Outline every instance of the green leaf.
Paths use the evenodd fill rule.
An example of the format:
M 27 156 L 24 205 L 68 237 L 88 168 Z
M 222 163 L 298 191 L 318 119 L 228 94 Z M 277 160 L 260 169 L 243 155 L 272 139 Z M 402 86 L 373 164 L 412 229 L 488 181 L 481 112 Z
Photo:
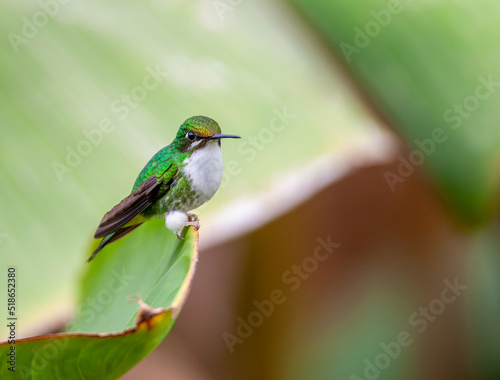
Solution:
M 482 222 L 492 215 L 499 197 L 500 129 L 497 122 L 500 117 L 500 66 L 498 62 L 498 17 L 500 5 L 496 0 L 446 0 L 442 1 L 378 0 L 362 1 L 292 0 L 326 36 L 330 46 L 344 62 L 347 68 L 375 105 L 413 149 L 399 160 L 409 160 L 411 168 L 424 164 L 456 214 L 465 222 L 471 224 Z M 403 182 L 412 170 L 402 168 L 395 173 Z M 393 182 L 395 192 L 400 182 Z
M 75 332 L 117 332 L 132 326 L 137 308 L 135 303 L 124 300 L 131 295 L 141 298 L 145 303 L 154 308 L 178 307 L 186 295 L 193 275 L 197 252 L 197 233 L 190 227 L 185 240 L 180 240 L 166 228 L 163 220 L 151 220 L 141 226 L 133 233 L 106 247 L 87 265 L 88 271 L 83 275 L 78 305 L 78 313 L 67 330 Z
M 0 73 L 0 124 L 3 128 L 0 143 L 0 193 L 7 202 L 0 202 L 0 262 L 18 267 L 19 277 L 19 306 L 23 313 L 20 331 L 25 336 L 36 327 L 46 324 L 53 313 L 69 316 L 78 286 L 76 281 L 82 269 L 81 255 L 104 213 L 129 194 L 138 173 L 155 152 L 172 141 L 179 126 L 189 115 L 204 114 L 220 122 L 223 132 L 242 135 L 242 140 L 222 142 L 225 170 L 223 183 L 215 197 L 198 211 L 203 231 L 210 225 L 209 215 L 238 197 L 245 198 L 268 191 L 270 186 L 343 145 L 349 146 L 355 138 L 370 138 L 373 124 L 353 98 L 340 73 L 334 72 L 305 28 L 297 29 L 293 12 L 263 3 L 244 2 L 220 19 L 211 2 L 157 2 L 149 6 L 131 1 L 112 3 L 92 0 L 82 3 L 68 2 L 41 28 L 15 50 L 8 36 L 14 33 L 22 36 L 23 26 L 43 11 L 38 2 L 20 4 L 17 0 L 5 0 L 0 6 Z M 144 96 L 140 89 L 144 80 L 154 83 L 148 76 L 159 68 L 162 74 L 156 86 Z M 204 239 L 228 235 L 227 231 L 219 230 Z M 137 101 L 125 108 L 124 98 L 132 98 L 131 92 Z M 281 120 L 285 109 L 293 118 Z M 271 14 L 283 15 L 279 22 Z M 0 333 L 5 333 L 5 326 L 0 326 Z
M 20 340 L 13 346 L 9 344 L 0 344 L 0 354 L 2 358 L 0 365 L 0 378 L 5 379 L 35 379 L 39 380 L 74 379 L 115 379 L 120 377 L 152 351 L 164 338 L 173 324 L 172 310 L 166 310 L 151 316 L 150 320 L 141 321 L 136 327 L 116 334 L 53 334 Z M 16 355 L 15 372 L 9 371 L 11 351 Z
M 191 227 L 187 230 L 185 240 L 180 240 L 166 229 L 162 220 L 153 220 L 142 226 L 134 233 L 105 248 L 87 265 L 82 284 L 77 316 L 68 328 L 71 333 L 54 334 L 19 340 L 15 345 L 16 373 L 27 379 L 116 379 L 141 360 L 161 342 L 173 325 L 189 291 L 197 260 L 198 233 Z M 3 360 L 0 366 L 0 378 L 10 378 L 7 361 Z M 6 342 L 0 345 L 0 353 L 4 358 L 9 354 L 11 345 Z M 139 315 L 137 315 L 137 303 L 130 300 L 131 295 L 139 300 Z

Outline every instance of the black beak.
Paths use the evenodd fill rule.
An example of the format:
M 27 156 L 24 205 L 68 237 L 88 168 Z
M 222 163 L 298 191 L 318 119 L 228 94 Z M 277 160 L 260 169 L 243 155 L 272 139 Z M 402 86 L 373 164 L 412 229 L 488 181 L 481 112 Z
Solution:
M 209 138 L 212 140 L 216 139 L 229 138 L 234 138 L 238 139 L 242 137 L 236 135 L 232 135 L 222 134 L 216 133 Z

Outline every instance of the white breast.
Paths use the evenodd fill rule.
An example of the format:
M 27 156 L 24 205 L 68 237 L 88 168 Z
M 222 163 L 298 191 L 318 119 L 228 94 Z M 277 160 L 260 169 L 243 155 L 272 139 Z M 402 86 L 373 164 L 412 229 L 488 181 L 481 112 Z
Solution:
M 189 180 L 193 189 L 197 192 L 200 198 L 200 203 L 203 203 L 211 199 L 221 184 L 223 171 L 223 165 L 221 151 L 218 141 L 214 140 L 214 141 L 209 142 L 207 146 L 194 152 L 188 160 L 186 165 L 183 169 L 183 173 Z

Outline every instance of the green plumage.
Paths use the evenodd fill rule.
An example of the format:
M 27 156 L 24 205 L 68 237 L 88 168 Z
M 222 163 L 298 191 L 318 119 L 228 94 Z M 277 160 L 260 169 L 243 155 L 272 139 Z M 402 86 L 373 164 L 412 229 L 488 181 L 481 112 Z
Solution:
M 123 200 L 104 216 L 95 234 L 95 238 L 103 238 L 97 249 L 93 253 L 88 262 L 106 245 L 124 236 L 152 217 L 166 215 L 175 212 L 187 215 L 185 225 L 192 223 L 187 221 L 192 215 L 187 212 L 197 207 L 210 198 L 219 186 L 222 175 L 222 163 L 220 155 L 220 138 L 238 138 L 240 136 L 222 135 L 219 125 L 212 119 L 202 116 L 196 116 L 186 120 L 180 127 L 173 142 L 156 153 L 139 174 L 134 184 L 131 194 Z M 209 148 L 212 153 L 214 144 L 218 144 L 218 153 L 216 161 L 221 163 L 215 165 L 217 173 L 211 173 L 208 177 L 203 174 L 203 167 L 209 168 L 211 160 L 207 154 L 207 160 L 198 160 L 190 173 L 196 176 L 197 188 L 193 184 L 193 178 L 186 177 L 184 169 L 193 153 Z M 207 181 L 209 187 L 208 194 L 203 181 Z M 178 236 L 180 231 L 175 230 Z

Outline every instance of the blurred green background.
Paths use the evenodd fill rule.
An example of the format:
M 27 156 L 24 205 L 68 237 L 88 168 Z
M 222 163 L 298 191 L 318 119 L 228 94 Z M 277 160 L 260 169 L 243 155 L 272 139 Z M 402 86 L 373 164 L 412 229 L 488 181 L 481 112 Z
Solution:
M 129 192 L 137 174 L 154 152 L 171 142 L 179 125 L 191 115 L 204 114 L 218 121 L 223 131 L 244 137 L 236 143 L 223 143 L 225 170 L 223 185 L 212 201 L 200 209 L 200 262 L 191 293 L 174 329 L 161 346 L 123 378 L 180 379 L 370 379 L 500 379 L 499 274 L 497 209 L 499 184 L 500 131 L 498 127 L 500 75 L 497 17 L 500 7 L 494 0 L 332 1 L 244 1 L 215 0 L 152 2 L 43 1 L 28 3 L 7 0 L 0 5 L 0 127 L 0 237 L 1 281 L 6 284 L 6 267 L 17 266 L 21 337 L 59 329 L 71 316 L 92 235 L 102 215 Z M 465 289 L 450 302 L 443 301 L 444 288 L 455 281 Z M 407 345 L 395 343 L 402 334 Z

